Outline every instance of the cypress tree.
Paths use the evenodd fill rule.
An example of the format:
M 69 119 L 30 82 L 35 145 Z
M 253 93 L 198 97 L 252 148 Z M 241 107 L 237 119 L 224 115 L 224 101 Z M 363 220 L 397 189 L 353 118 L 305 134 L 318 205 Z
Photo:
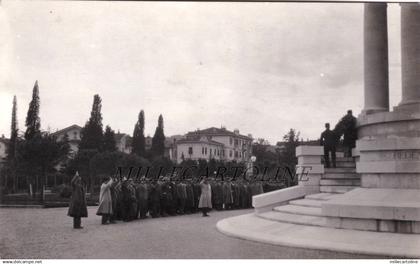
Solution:
M 18 138 L 18 132 L 17 113 L 17 101 L 16 96 L 14 96 L 13 101 L 12 111 L 11 126 L 10 139 L 7 150 L 7 159 L 10 161 L 14 161 L 16 157 L 16 146 Z
M 145 140 L 144 131 L 145 123 L 144 112 L 142 109 L 139 114 L 137 124 L 136 122 L 135 127 L 133 132 L 132 149 L 132 153 L 134 153 L 142 157 L 146 156 L 145 155 Z
M 110 126 L 106 126 L 105 132 L 104 134 L 103 149 L 101 150 L 112 152 L 117 150 L 116 148 L 115 133 L 111 128 Z
M 164 130 L 163 119 L 162 115 L 159 115 L 158 121 L 158 125 L 156 128 L 155 133 L 152 139 L 152 148 L 151 146 L 152 154 L 155 156 L 162 156 L 164 155 L 165 147 L 165 139 Z
M 29 105 L 29 107 L 26 119 L 26 126 L 27 128 L 25 134 L 25 139 L 28 140 L 32 139 L 36 135 L 41 132 L 40 131 L 40 122 L 39 111 L 40 105 L 39 92 L 38 81 L 36 81 L 33 90 L 32 99 Z
M 86 123 L 81 132 L 81 136 L 80 149 L 101 150 L 103 141 L 103 131 L 102 118 L 101 109 L 102 105 L 101 104 L 101 97 L 97 94 L 94 95 L 94 99 L 92 107 L 90 119 Z

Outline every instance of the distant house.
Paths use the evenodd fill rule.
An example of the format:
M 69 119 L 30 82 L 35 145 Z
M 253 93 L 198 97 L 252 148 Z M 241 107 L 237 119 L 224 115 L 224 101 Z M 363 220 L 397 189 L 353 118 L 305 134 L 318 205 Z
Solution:
M 9 139 L 5 138 L 5 137 L 3 134 L 0 138 L 0 163 L 6 162 L 5 161 L 7 157 L 7 148 L 9 143 Z
M 176 156 L 177 156 L 176 151 L 176 145 L 177 141 L 184 139 L 185 139 L 185 136 L 183 135 L 174 135 L 165 138 L 165 149 L 164 156 L 175 162 L 177 161 Z
M 185 135 L 185 139 L 182 139 L 175 142 L 175 160 L 179 163 L 186 159 L 196 160 L 201 159 L 209 160 L 211 159 L 227 161 L 245 162 L 248 161 L 252 154 L 252 139 L 251 135 L 246 136 L 239 133 L 239 130 L 230 131 L 223 127 L 221 128 L 212 127 L 207 129 L 190 132 Z
M 117 132 L 114 137 L 115 138 L 116 146 L 117 150 L 121 152 L 127 153 L 127 154 L 131 153 L 132 147 L 132 137 L 131 137 L 127 134 Z
M 79 148 L 79 143 L 80 145 L 82 135 L 81 134 L 82 127 L 75 124 L 65 128 L 52 133 L 57 139 L 57 141 L 63 140 L 65 135 L 69 136 L 68 137 L 70 148 L 70 156 L 74 155 L 78 152 Z M 132 138 L 128 134 L 122 133 L 116 133 L 115 136 L 116 146 L 117 150 L 126 153 L 131 153 L 131 146 Z
M 70 152 L 69 156 L 73 156 L 78 152 L 81 139 L 81 133 L 82 127 L 78 125 L 75 124 L 70 126 L 52 133 L 52 135 L 56 137 L 58 141 L 62 141 L 64 138 L 66 134 L 69 140 Z
M 147 135 L 147 137 L 145 137 L 145 148 L 146 150 L 150 150 L 152 145 L 152 137 L 149 136 L 151 135 Z

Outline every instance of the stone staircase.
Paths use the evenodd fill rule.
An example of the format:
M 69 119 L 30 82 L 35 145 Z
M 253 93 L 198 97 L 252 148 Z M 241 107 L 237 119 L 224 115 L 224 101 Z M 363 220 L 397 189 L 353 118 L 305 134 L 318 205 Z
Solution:
M 344 193 L 350 191 L 356 187 L 360 187 L 360 175 L 356 174 L 356 166 L 353 158 L 337 158 L 336 162 L 337 168 L 325 168 L 325 172 L 320 182 L 320 192 L 333 193 Z
M 331 226 L 331 221 L 335 221 L 330 217 L 322 215 L 322 203 L 336 197 L 338 197 L 351 190 L 357 187 L 360 187 L 360 176 L 356 174 L 356 167 L 353 158 L 337 158 L 337 168 L 325 168 L 325 172 L 320 181 L 320 193 L 307 195 L 303 198 L 299 199 L 291 200 L 287 204 L 275 207 L 273 210 L 266 212 L 258 213 L 258 216 L 264 219 L 280 222 L 287 223 L 326 227 Z
M 260 213 L 259 217 L 269 220 L 287 223 L 306 225 L 317 226 L 327 226 L 328 217 L 322 215 L 321 206 L 322 202 L 341 195 L 343 194 L 327 193 L 317 193 L 319 194 L 306 195 L 304 199 L 290 200 L 288 204 L 276 207 L 271 211 Z

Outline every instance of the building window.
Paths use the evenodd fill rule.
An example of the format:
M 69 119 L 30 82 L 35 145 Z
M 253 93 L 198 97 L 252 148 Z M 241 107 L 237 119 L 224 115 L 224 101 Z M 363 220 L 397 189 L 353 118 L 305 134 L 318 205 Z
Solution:
M 232 157 L 232 150 L 230 150 L 229 153 L 229 157 Z
M 204 156 L 204 147 L 202 147 L 202 153 Z
M 210 147 L 210 157 L 212 154 L 212 149 Z
M 193 153 L 193 148 L 191 147 L 189 147 L 188 151 L 189 155 L 192 155 Z
M 229 138 L 230 142 L 230 145 L 232 145 L 233 141 L 231 137 Z
M 205 155 L 207 155 L 207 147 L 205 147 Z

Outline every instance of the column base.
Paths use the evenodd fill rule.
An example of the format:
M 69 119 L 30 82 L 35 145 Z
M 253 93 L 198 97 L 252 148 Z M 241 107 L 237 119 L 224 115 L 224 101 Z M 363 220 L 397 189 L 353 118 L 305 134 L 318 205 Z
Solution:
M 370 108 L 368 109 L 364 109 L 362 110 L 361 115 L 367 115 L 376 113 L 381 112 L 387 112 L 390 110 L 386 108 Z
M 397 105 L 399 106 L 394 107 L 394 111 L 401 112 L 420 113 L 420 100 L 412 100 L 408 101 L 402 101 L 402 102 Z

